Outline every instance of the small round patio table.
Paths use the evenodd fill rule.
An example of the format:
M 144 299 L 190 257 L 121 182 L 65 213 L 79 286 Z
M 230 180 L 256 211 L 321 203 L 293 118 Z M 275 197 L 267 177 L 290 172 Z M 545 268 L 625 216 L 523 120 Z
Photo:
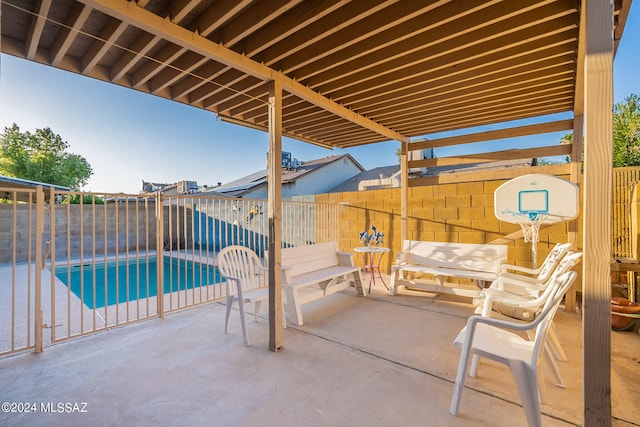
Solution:
M 377 271 L 379 280 L 380 279 L 387 290 L 389 289 L 381 275 L 380 270 L 380 266 L 381 260 L 384 254 L 390 251 L 389 248 L 377 246 L 365 246 L 353 248 L 355 252 L 362 253 L 364 257 L 364 271 L 369 270 L 370 274 L 369 289 L 369 294 L 373 283 L 375 286 L 375 271 Z M 376 254 L 380 254 L 378 258 L 377 263 L 375 262 Z

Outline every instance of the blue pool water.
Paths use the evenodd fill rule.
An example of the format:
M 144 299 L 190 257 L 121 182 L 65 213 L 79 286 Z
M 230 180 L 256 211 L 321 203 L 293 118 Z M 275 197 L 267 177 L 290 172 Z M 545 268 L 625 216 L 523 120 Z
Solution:
M 69 270 L 67 266 L 56 268 L 55 275 L 79 298 L 90 308 L 101 308 L 108 305 L 150 297 L 157 296 L 157 259 L 152 257 L 135 260 L 101 263 L 71 266 Z M 219 272 L 215 267 L 186 260 L 164 257 L 164 294 L 187 289 L 199 288 L 201 284 L 205 285 L 220 282 Z

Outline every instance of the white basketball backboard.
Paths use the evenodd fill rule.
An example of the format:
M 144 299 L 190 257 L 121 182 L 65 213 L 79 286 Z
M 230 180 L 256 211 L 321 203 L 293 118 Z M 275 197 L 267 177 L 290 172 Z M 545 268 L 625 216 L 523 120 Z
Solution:
M 496 217 L 504 222 L 519 223 L 535 219 L 539 216 L 543 217 L 542 223 L 549 224 L 571 220 L 577 217 L 579 210 L 579 189 L 577 185 L 569 181 L 552 175 L 540 174 L 530 174 L 515 178 L 503 184 L 494 191 L 494 209 Z

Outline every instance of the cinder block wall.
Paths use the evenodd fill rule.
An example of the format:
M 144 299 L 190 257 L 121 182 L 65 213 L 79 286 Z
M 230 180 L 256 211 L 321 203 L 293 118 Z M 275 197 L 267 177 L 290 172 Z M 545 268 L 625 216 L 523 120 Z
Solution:
M 68 213 L 66 206 L 56 206 L 56 225 L 55 230 L 56 258 L 76 258 L 82 253 L 85 257 L 90 256 L 94 253 L 98 256 L 111 255 L 117 252 L 122 253 L 135 250 L 155 249 L 156 244 L 155 233 L 155 212 L 153 207 L 147 210 L 132 204 L 127 208 L 124 204 L 115 205 L 84 205 L 81 210 L 80 205 L 71 205 Z M 50 228 L 45 225 L 45 236 L 50 236 Z M 45 216 L 45 224 L 49 222 L 47 216 Z
M 494 216 L 494 190 L 507 180 L 495 180 L 491 181 L 447 184 L 409 188 L 408 197 L 408 239 L 416 240 L 473 243 L 491 243 L 519 230 L 521 226 L 500 221 Z M 400 238 L 400 188 L 375 190 L 316 195 L 316 202 L 337 203 L 341 205 L 338 227 L 340 231 L 339 246 L 341 250 L 350 251 L 363 244 L 358 240 L 361 232 L 366 230 L 370 233 L 371 225 L 375 225 L 379 232 L 385 232 L 384 245 L 392 250 L 382 258 L 381 269 L 388 274 L 402 245 Z M 569 223 L 554 224 L 540 229 L 540 240 L 537 246 L 537 259 L 540 264 L 555 244 L 568 241 Z M 509 263 L 531 267 L 531 243 L 525 243 L 522 237 L 509 243 Z M 582 239 L 581 223 L 578 232 L 578 238 Z M 362 258 L 356 257 L 358 264 L 363 265 Z M 578 251 L 583 247 L 578 241 Z
M 136 205 L 111 205 L 59 205 L 55 206 L 55 239 L 51 238 L 50 206 L 45 206 L 43 245 L 48 241 L 55 241 L 55 255 L 57 259 L 85 257 L 95 256 L 103 256 L 105 252 L 110 255 L 118 252 L 122 253 L 138 249 L 146 249 L 155 250 L 156 243 L 155 232 L 156 228 L 155 211 L 153 207 L 148 210 L 141 208 L 136 209 Z M 35 205 L 22 204 L 14 205 L 0 205 L 0 237 L 5 244 L 0 247 L 0 263 L 27 262 L 30 253 L 33 261 L 35 260 L 35 236 L 36 212 Z

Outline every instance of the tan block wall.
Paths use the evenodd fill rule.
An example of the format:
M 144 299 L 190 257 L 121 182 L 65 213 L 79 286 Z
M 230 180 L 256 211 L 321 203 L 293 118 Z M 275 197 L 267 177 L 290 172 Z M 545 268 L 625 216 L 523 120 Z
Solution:
M 494 214 L 494 190 L 507 180 L 492 181 L 438 185 L 410 188 L 408 192 L 408 238 L 414 240 L 472 243 L 491 243 L 521 229 L 519 225 L 499 221 Z M 339 203 L 341 207 L 338 224 L 340 232 L 338 244 L 341 250 L 350 251 L 362 244 L 358 239 L 360 233 L 365 230 L 370 233 L 371 225 L 375 225 L 379 232 L 384 232 L 384 246 L 389 247 L 392 251 L 382 257 L 381 268 L 384 273 L 389 273 L 397 254 L 401 249 L 400 226 L 400 189 L 389 189 L 316 195 L 316 202 L 328 202 Z M 538 263 L 542 262 L 555 244 L 568 241 L 568 222 L 544 227 L 540 231 L 537 253 Z M 509 243 L 509 263 L 531 267 L 531 245 L 520 238 Z M 362 266 L 363 262 L 362 258 L 356 257 L 357 262 Z M 582 236 L 581 223 L 578 232 L 578 239 Z M 582 242 L 578 242 L 578 251 L 582 248 Z

